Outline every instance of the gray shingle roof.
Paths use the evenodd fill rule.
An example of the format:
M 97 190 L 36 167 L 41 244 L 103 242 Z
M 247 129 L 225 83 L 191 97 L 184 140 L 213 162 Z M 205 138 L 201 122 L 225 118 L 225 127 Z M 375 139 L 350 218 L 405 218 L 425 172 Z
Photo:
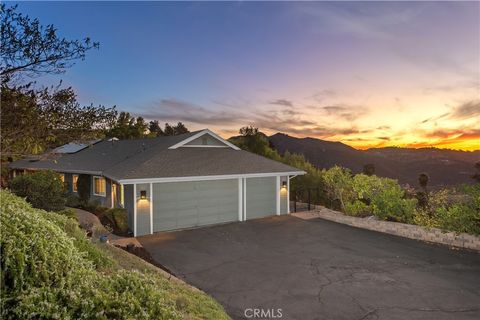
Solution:
M 154 178 L 181 177 L 265 173 L 299 172 L 299 169 L 241 150 L 236 150 L 229 148 L 187 148 L 167 149 L 171 146 L 199 132 L 199 131 L 182 135 L 134 140 L 108 141 L 104 140 L 73 154 L 67 154 L 32 162 L 29 158 L 10 163 L 10 168 L 25 169 L 49 169 L 61 172 L 86 173 L 104 175 L 115 180 Z

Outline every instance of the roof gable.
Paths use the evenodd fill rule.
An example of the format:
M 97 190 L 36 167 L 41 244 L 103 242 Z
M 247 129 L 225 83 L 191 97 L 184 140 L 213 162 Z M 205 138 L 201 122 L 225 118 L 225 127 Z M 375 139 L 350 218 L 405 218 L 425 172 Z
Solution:
M 176 149 L 182 147 L 219 147 L 230 148 L 235 150 L 239 150 L 241 149 L 224 139 L 208 129 L 205 129 L 169 147 L 168 149 Z M 206 137 L 204 136 L 208 136 L 207 139 L 201 139 Z

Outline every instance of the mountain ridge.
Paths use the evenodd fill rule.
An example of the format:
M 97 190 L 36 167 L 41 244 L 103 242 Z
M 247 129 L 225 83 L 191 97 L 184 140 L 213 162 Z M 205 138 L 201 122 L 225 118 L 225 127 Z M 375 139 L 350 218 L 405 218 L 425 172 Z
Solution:
M 310 137 L 300 138 L 281 133 L 277 133 L 268 137 L 270 145 L 282 155 L 287 151 L 304 155 L 306 159 L 319 168 L 329 168 L 335 165 L 347 167 L 355 173 L 362 172 L 364 165 L 370 163 L 375 165 L 377 175 L 397 179 L 401 183 L 407 183 L 414 186 L 418 184 L 417 179 L 419 174 L 425 171 L 430 177 L 430 185 L 435 186 L 453 185 L 474 182 L 471 178 L 475 171 L 474 164 L 480 160 L 480 150 L 472 151 L 465 151 L 446 149 L 440 149 L 432 147 L 416 149 L 412 148 L 394 147 L 372 148 L 364 150 L 359 150 L 338 141 L 329 141 Z

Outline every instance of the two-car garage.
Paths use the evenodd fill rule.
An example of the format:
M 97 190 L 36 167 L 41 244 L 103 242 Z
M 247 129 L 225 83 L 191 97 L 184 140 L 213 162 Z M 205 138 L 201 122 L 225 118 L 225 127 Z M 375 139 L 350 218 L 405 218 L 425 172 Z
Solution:
M 288 193 L 287 186 L 288 176 L 267 176 L 263 177 L 218 178 L 214 180 L 186 181 L 175 181 L 144 183 L 125 185 L 125 192 L 136 194 L 136 207 L 128 211 L 133 213 L 130 218 L 133 222 L 134 235 L 143 235 L 161 231 L 175 230 L 200 226 L 259 218 L 279 214 L 286 214 L 288 210 Z

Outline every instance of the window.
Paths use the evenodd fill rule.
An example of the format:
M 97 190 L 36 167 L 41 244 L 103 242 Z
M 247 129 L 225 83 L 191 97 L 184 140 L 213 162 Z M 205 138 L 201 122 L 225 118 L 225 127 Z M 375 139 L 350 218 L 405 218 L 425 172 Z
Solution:
M 78 184 L 77 186 L 78 179 L 78 175 L 73 175 L 72 180 L 72 190 L 73 192 L 77 192 L 78 190 Z
M 207 137 L 203 136 L 205 137 L 202 137 L 202 145 L 208 145 L 208 141 Z
M 60 175 L 60 179 L 62 183 L 65 183 L 65 175 L 63 174 L 58 174 Z
M 93 179 L 94 187 L 93 194 L 96 195 L 102 196 L 106 196 L 106 183 L 105 178 L 97 176 L 94 176 Z

